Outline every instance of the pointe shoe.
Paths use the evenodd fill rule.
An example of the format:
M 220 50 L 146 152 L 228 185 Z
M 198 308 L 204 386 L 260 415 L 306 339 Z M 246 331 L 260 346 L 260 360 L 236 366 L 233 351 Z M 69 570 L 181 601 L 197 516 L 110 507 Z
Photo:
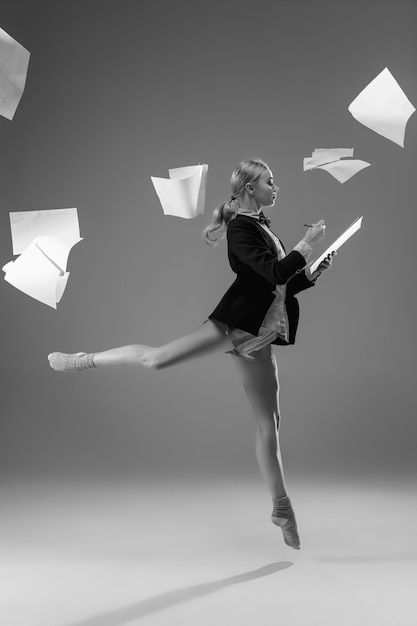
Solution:
M 273 523 L 281 528 L 283 534 L 284 542 L 290 547 L 297 550 L 300 550 L 300 541 L 294 512 L 290 500 L 288 496 L 285 496 L 273 499 L 273 511 L 271 516 L 271 520 Z
M 283 534 L 284 542 L 290 547 L 299 551 L 300 547 L 300 541 L 296 524 L 295 519 L 280 517 L 276 517 L 272 516 L 271 519 L 273 523 L 281 528 Z

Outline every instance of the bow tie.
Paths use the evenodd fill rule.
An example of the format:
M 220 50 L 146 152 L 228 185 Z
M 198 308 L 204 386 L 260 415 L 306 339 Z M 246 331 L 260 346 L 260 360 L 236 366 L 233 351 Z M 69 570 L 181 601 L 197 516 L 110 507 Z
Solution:
M 266 217 L 263 212 L 264 211 L 261 211 L 256 218 L 260 223 L 265 225 L 268 227 L 269 227 L 271 222 L 270 218 Z

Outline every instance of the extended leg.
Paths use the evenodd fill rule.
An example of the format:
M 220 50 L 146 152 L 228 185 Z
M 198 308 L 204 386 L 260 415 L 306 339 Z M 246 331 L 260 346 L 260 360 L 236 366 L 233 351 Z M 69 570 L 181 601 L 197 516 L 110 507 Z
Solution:
M 90 366 L 95 368 L 122 366 L 136 366 L 140 365 L 152 369 L 161 369 L 194 358 L 214 352 L 229 350 L 232 346 L 230 341 L 225 332 L 225 325 L 209 320 L 189 334 L 157 348 L 140 344 L 133 344 L 89 355 L 79 353 L 70 355 L 63 353 L 53 353 L 49 355 L 50 366 L 59 371 L 78 371 L 89 368 L 84 366 L 88 356 L 90 360 Z
M 279 441 L 279 385 L 277 364 L 275 358 L 270 359 L 248 360 L 241 358 L 235 358 L 245 391 L 256 418 L 256 455 L 261 471 L 272 497 L 274 506 L 272 516 L 272 521 L 282 528 L 285 543 L 298 550 L 300 545 L 294 513 L 287 494 Z

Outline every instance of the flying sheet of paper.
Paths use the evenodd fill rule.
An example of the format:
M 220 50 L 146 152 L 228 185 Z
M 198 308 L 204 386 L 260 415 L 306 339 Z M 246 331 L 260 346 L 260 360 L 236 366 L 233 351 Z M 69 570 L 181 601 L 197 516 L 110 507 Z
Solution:
M 304 171 L 316 168 L 318 166 L 332 162 L 342 158 L 346 158 L 353 157 L 354 148 L 316 148 L 313 152 L 311 157 L 304 158 L 303 163 L 303 167 Z
M 36 237 L 43 236 L 53 236 L 64 242 L 80 238 L 80 233 L 77 208 L 65 208 L 63 209 L 51 209 L 35 211 L 28 211 L 12 212 L 9 214 L 13 248 L 13 255 L 22 253 Z
M 369 167 L 370 163 L 357 159 L 352 159 L 350 160 L 344 159 L 342 160 L 318 166 L 317 169 L 321 169 L 328 172 L 342 184 L 348 180 L 354 175 L 363 169 Z
M 0 27 L 0 114 L 10 120 L 12 120 L 24 90 L 25 86 L 30 53 L 2 29 Z
M 164 178 L 150 177 L 162 206 L 165 215 L 173 215 L 187 219 L 191 219 L 204 212 L 207 179 L 208 165 L 204 165 L 188 166 L 169 170 L 169 179 Z
M 316 148 L 313 152 L 311 157 L 304 158 L 303 163 L 303 167 L 304 171 L 315 169 L 321 169 L 326 171 L 339 181 L 340 183 L 344 183 L 357 173 L 363 169 L 370 166 L 370 163 L 357 159 L 352 159 L 354 151 L 354 148 Z
M 5 273 L 5 280 L 21 291 L 47 305 L 55 308 L 62 297 L 68 280 L 69 274 L 66 270 L 69 254 L 73 246 L 81 241 L 77 209 L 72 208 L 32 211 L 10 212 L 10 221 L 13 251 L 13 255 L 20 255 L 15 261 L 11 261 L 2 268 Z
M 406 125 L 410 116 L 414 113 L 415 109 L 389 70 L 387 67 L 366 86 L 352 102 L 348 108 L 353 117 L 359 122 L 377 133 L 403 147 L 404 143 Z
M 311 265 L 309 270 L 313 273 L 317 269 L 321 262 L 325 259 L 327 255 L 338 250 L 351 236 L 361 228 L 363 216 L 355 219 L 355 221 L 326 249 L 324 253 L 319 256 Z
M 35 299 L 56 309 L 58 303 L 62 297 L 70 274 L 66 270 L 68 257 L 72 247 L 83 239 L 77 237 L 71 241 L 68 240 L 64 242 L 55 237 L 46 236 L 44 237 L 36 237 L 17 259 L 6 264 L 3 268 L 5 275 L 4 279 L 16 288 Z

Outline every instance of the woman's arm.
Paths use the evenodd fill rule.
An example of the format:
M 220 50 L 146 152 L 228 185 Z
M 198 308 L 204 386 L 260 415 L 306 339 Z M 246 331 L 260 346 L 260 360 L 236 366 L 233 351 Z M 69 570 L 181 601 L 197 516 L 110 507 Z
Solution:
M 294 295 L 314 285 L 317 279 L 321 274 L 323 272 L 329 269 L 332 265 L 333 258 L 336 252 L 333 252 L 328 255 L 320 264 L 315 272 L 311 273 L 309 265 L 304 271 L 300 272 L 289 281 L 287 285 L 287 292 Z
M 306 271 L 302 271 L 298 273 L 288 281 L 287 286 L 287 294 L 291 295 L 295 295 L 302 291 L 307 289 L 315 285 L 315 280 L 309 279 L 307 275 L 307 269 Z
M 227 233 L 230 257 L 235 255 L 242 264 L 247 265 L 266 280 L 273 284 L 284 284 L 306 265 L 306 261 L 303 255 L 297 250 L 292 251 L 279 262 L 276 255 L 268 247 L 260 231 L 255 223 L 250 223 L 249 220 L 234 219 L 229 223 Z
M 323 272 L 327 270 L 332 266 L 332 262 L 334 257 L 337 253 L 335 250 L 326 256 L 314 272 L 311 272 L 310 265 L 305 269 L 305 273 L 307 277 L 310 281 L 315 281 Z

